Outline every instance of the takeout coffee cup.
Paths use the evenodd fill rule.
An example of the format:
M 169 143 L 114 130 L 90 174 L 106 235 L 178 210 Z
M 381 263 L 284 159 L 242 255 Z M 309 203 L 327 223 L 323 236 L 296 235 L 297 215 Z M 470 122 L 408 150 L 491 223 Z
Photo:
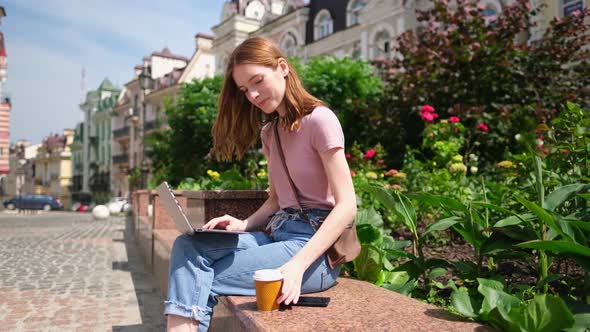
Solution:
M 279 270 L 271 269 L 266 269 L 264 270 L 259 270 L 254 272 L 254 277 L 256 292 L 256 297 L 257 307 L 259 311 L 271 311 L 279 309 L 279 305 L 276 301 L 280 293 L 282 284 L 283 276 Z

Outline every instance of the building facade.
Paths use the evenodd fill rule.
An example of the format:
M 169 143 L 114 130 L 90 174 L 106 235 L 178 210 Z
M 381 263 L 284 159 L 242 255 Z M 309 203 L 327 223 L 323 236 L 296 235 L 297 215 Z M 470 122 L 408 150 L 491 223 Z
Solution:
M 166 101 L 175 102 L 177 94 L 180 90 L 183 84 L 206 77 L 212 77 L 215 69 L 215 58 L 211 50 L 213 37 L 203 34 L 196 34 L 195 39 L 195 51 L 190 60 L 173 54 L 168 51 L 154 53 L 149 57 L 144 58 L 144 65 L 136 67 L 136 76 L 125 88 L 112 112 L 113 144 L 111 174 L 111 190 L 113 194 L 126 197 L 130 191 L 130 187 L 146 187 L 149 180 L 151 167 L 149 144 L 146 142 L 151 132 L 157 129 L 167 127 L 165 108 Z M 148 89 L 141 89 L 141 72 L 151 73 Z M 165 56 L 177 62 L 168 62 L 168 68 L 158 59 Z
M 60 199 L 66 209 L 71 208 L 71 194 L 70 190 L 71 186 L 72 171 L 71 162 L 71 153 L 70 146 L 73 141 L 74 133 L 74 129 L 65 129 L 61 135 L 55 134 L 45 138 L 38 149 L 35 157 L 34 170 L 34 193 L 41 194 L 48 194 Z
M 287 56 L 296 56 L 304 61 L 314 56 L 322 56 L 349 57 L 369 60 L 394 57 L 395 44 L 398 37 L 404 32 L 417 27 L 416 10 L 426 10 L 432 6 L 432 2 L 427 0 L 326 0 L 296 1 L 274 0 L 231 0 L 225 2 L 220 19 L 220 23 L 212 28 L 215 35 L 212 48 L 216 58 L 216 73 L 222 74 L 227 64 L 227 58 L 234 48 L 247 38 L 253 36 L 264 36 L 274 41 Z M 532 0 L 532 6 L 545 5 L 540 13 L 531 19 L 535 25 L 529 32 L 529 40 L 533 41 L 541 38 L 553 17 L 561 17 L 574 14 L 576 10 L 587 8 L 590 0 Z M 491 20 L 500 14 L 504 6 L 511 4 L 515 0 L 479 0 L 478 4 L 483 10 L 483 15 Z M 457 5 L 450 1 L 450 6 Z
M 80 104 L 80 110 L 84 112 L 84 120 L 80 126 L 76 128 L 72 146 L 72 152 L 76 159 L 74 163 L 75 182 L 73 182 L 72 189 L 73 199 L 80 201 L 88 201 L 90 194 L 99 203 L 104 202 L 110 195 L 109 180 L 111 153 L 111 130 L 110 111 L 118 99 L 120 90 L 111 83 L 109 79 L 105 78 L 96 90 L 89 91 L 84 102 Z
M 34 189 L 34 172 L 35 158 L 40 144 L 34 145 L 30 145 L 30 142 L 26 140 L 18 140 L 15 144 L 11 145 L 10 150 L 9 163 L 10 171 L 4 180 L 4 193 L 5 197 L 14 197 L 29 193 L 33 193 Z

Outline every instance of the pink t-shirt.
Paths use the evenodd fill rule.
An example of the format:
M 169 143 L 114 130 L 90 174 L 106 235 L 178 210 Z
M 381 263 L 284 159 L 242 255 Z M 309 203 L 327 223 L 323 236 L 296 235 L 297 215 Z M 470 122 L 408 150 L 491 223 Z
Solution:
M 286 162 L 292 179 L 299 191 L 301 203 L 305 208 L 334 208 L 335 202 L 320 156 L 321 153 L 333 148 L 344 148 L 344 135 L 338 119 L 332 111 L 325 107 L 316 107 L 314 111 L 302 118 L 300 127 L 297 131 L 291 132 L 284 131 L 279 125 L 279 133 Z M 279 154 L 275 141 L 273 125 L 269 123 L 263 127 L 261 134 L 262 147 L 269 163 L 268 172 L 278 199 L 280 208 L 297 207 L 298 203 L 292 191 Z

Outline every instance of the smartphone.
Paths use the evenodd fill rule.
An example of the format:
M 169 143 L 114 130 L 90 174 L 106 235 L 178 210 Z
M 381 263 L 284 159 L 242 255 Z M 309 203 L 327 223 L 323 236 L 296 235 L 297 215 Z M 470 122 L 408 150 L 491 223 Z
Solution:
M 329 305 L 330 299 L 329 297 L 312 297 L 300 296 L 298 301 L 295 305 L 295 303 L 290 304 L 293 306 L 301 306 L 320 307 L 325 307 Z

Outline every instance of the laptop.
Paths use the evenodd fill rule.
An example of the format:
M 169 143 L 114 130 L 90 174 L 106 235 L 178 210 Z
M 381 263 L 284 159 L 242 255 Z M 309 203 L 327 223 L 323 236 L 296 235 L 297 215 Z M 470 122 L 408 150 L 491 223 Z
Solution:
M 166 181 L 165 181 L 157 187 L 156 190 L 161 200 L 163 206 L 164 206 L 168 213 L 174 221 L 177 229 L 184 234 L 193 235 L 197 233 L 233 234 L 243 234 L 248 232 L 238 231 L 231 231 L 219 229 L 212 229 L 194 228 L 191 224 L 185 212 L 178 202 L 174 194 Z

